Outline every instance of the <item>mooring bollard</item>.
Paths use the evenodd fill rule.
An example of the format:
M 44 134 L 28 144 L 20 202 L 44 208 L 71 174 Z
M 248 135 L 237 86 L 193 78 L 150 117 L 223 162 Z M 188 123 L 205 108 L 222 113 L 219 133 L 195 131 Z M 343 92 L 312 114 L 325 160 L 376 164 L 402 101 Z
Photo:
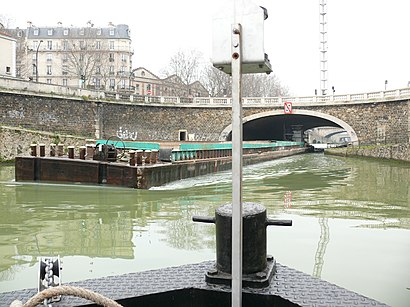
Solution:
M 45 157 L 45 144 L 39 144 L 40 157 Z
M 135 153 L 136 155 L 135 151 L 129 151 L 130 158 L 129 159 L 129 165 L 131 166 L 135 166 L 136 160 Z
M 67 147 L 68 149 L 68 158 L 70 159 L 74 159 L 74 151 L 75 147 L 73 146 L 69 146 Z
M 151 164 L 156 164 L 158 160 L 158 150 L 155 150 L 155 149 L 151 151 L 151 156 L 150 160 Z
M 37 144 L 31 144 L 30 147 L 31 156 L 36 157 L 37 155 Z
M 243 264 L 242 268 L 243 272 L 243 282 L 244 286 L 255 287 L 264 287 L 269 285 L 271 278 L 276 271 L 276 262 L 273 257 L 267 255 L 266 240 L 266 226 L 272 225 L 283 226 L 292 226 L 292 220 L 273 220 L 267 219 L 265 206 L 253 203 L 243 203 L 242 217 L 243 219 Z M 219 207 L 215 210 L 215 217 L 212 218 L 208 217 L 194 216 L 192 220 L 196 222 L 213 223 L 216 225 L 216 262 L 215 267 L 210 269 L 205 275 L 207 282 L 218 284 L 231 284 L 232 258 L 232 237 L 231 233 L 232 225 L 232 204 L 227 204 Z
M 93 159 L 94 153 L 95 144 L 86 144 L 86 159 L 89 160 Z
M 150 164 L 151 160 L 151 150 L 145 150 L 144 152 L 145 160 L 145 164 Z
M 62 157 L 64 154 L 64 144 L 59 143 L 57 146 L 57 153 L 58 157 Z
M 143 150 L 137 150 L 136 153 L 136 161 L 137 165 L 142 165 Z
M 81 160 L 85 160 L 86 152 L 86 146 L 80 146 L 79 149 L 79 155 Z
M 86 154 L 85 159 L 90 160 L 92 160 L 95 152 L 95 146 L 96 148 L 95 140 L 93 139 L 87 139 L 85 140 L 86 144 Z
M 56 145 L 55 143 L 51 143 L 50 146 L 50 157 L 55 157 L 56 153 Z

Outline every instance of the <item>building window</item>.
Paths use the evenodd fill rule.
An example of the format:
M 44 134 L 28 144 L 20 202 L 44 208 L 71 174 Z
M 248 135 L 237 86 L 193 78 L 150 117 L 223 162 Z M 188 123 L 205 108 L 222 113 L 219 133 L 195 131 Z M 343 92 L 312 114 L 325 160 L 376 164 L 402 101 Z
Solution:
M 110 79 L 110 89 L 115 89 L 115 79 Z
M 103 29 L 99 28 L 97 30 L 97 35 L 101 35 L 102 34 L 102 30 Z
M 123 62 L 126 62 L 127 60 L 127 55 L 126 54 L 122 54 L 121 57 Z
M 52 50 L 52 41 L 47 41 L 47 48 L 48 50 Z
M 51 62 L 52 60 L 52 54 L 51 53 L 47 53 L 47 62 Z
M 81 41 L 79 42 L 80 44 L 80 48 L 81 50 L 85 50 L 86 49 L 85 46 L 85 41 Z
M 62 49 L 64 50 L 68 50 L 68 41 L 63 41 L 62 44 Z
M 146 76 L 145 75 L 145 71 L 142 71 L 141 74 L 142 77 Z
M 35 50 L 37 50 L 37 48 L 39 44 L 39 42 L 37 41 L 33 41 L 32 49 Z
M 79 56 L 79 61 L 83 62 L 84 60 L 84 55 L 82 52 Z
M 79 35 L 84 35 L 84 28 L 81 28 L 79 31 Z
M 32 69 L 32 75 L 36 75 L 36 68 L 35 64 L 33 64 Z
M 51 69 L 51 65 L 47 65 L 47 75 L 51 75 L 52 74 Z
M 62 73 L 63 75 L 67 75 L 68 73 L 68 66 L 67 65 L 63 65 L 62 68 Z
M 121 89 L 125 89 L 125 80 L 123 80 L 125 79 L 121 80 Z
M 62 60 L 63 62 L 67 62 L 68 60 L 68 54 L 66 53 L 63 54 L 63 59 Z
M 96 68 L 95 74 L 99 75 L 100 73 L 101 75 L 101 68 L 102 67 L 98 66 Z
M 67 79 L 63 79 L 62 82 L 63 80 L 63 86 L 67 86 L 68 82 L 67 84 Z
M 109 74 L 112 75 L 114 74 L 114 66 L 110 66 L 109 69 Z
M 109 55 L 109 62 L 114 62 L 114 55 L 115 54 L 111 53 Z
M 11 72 L 11 68 L 8 66 L 6 66 L 6 74 L 10 74 Z
M 99 50 L 101 49 L 101 42 L 100 41 L 96 41 L 96 49 Z
M 53 29 L 48 29 L 48 31 L 47 31 L 49 36 L 53 35 Z
M 37 28 L 33 30 L 33 35 L 38 36 L 39 34 L 39 28 L 38 30 Z
M 95 80 L 95 84 L 96 88 L 100 88 L 101 83 L 100 79 L 96 78 Z
M 110 28 L 109 33 L 110 36 L 113 36 L 115 33 L 115 29 L 114 28 Z
M 64 29 L 63 31 L 63 35 L 67 36 L 69 33 L 69 29 Z
M 109 48 L 110 50 L 114 50 L 114 41 L 110 41 L 109 44 Z
M 47 84 L 51 84 L 51 79 L 47 79 Z

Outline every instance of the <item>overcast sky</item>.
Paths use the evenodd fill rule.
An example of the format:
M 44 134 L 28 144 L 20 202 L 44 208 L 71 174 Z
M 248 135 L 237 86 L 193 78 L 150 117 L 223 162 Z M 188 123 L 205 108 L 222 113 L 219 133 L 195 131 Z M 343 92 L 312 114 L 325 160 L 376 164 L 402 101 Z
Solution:
M 212 36 L 212 18 L 224 0 L 165 0 L 133 1 L 74 0 L 66 1 L 44 0 L 24 0 L 20 1 L 2 0 L 0 13 L 11 19 L 13 27 L 25 28 L 28 20 L 38 27 L 56 26 L 59 21 L 66 26 L 85 26 L 90 19 L 96 26 L 106 27 L 110 21 L 116 24 L 128 24 L 131 30 L 132 42 L 135 53 L 133 59 L 134 68 L 142 66 L 159 75 L 168 62 L 170 57 L 178 51 L 194 49 L 202 52 L 206 61 L 211 58 Z M 410 0 L 328 0 L 328 63 L 329 87 L 334 86 L 337 94 L 363 92 L 384 90 L 386 79 L 388 89 L 407 87 L 410 77 L 410 23 L 409 18 Z M 256 4 L 266 7 L 270 16 L 265 22 L 265 51 L 269 56 L 274 72 L 290 90 L 291 94 L 301 96 L 313 95 L 320 85 L 319 62 L 319 0 L 251 0 Z

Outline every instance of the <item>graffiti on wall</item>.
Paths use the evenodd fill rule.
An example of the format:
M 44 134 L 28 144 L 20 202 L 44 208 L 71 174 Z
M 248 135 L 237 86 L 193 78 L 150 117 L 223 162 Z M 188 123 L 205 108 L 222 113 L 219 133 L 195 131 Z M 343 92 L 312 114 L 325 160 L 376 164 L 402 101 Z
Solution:
M 16 119 L 20 119 L 25 117 L 24 115 L 24 111 L 14 110 L 9 110 L 8 112 L 7 110 L 8 117 Z
M 129 140 L 136 140 L 137 138 L 137 131 L 129 131 L 129 130 L 122 127 L 119 127 L 119 128 L 116 133 L 116 136 L 120 138 L 120 139 Z

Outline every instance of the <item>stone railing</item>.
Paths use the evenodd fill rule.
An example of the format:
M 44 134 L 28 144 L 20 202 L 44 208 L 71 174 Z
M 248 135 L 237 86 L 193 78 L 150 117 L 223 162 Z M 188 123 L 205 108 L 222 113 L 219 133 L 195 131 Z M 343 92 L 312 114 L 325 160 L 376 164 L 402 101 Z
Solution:
M 18 78 L 4 77 L 0 77 L 0 91 L 23 93 L 31 93 L 35 95 L 67 96 L 74 97 L 80 97 L 95 100 L 101 100 L 150 104 L 176 105 L 188 105 L 217 106 L 231 105 L 233 100 L 229 97 L 195 97 L 191 98 L 183 97 L 155 96 L 144 96 L 126 93 L 106 92 L 102 90 L 90 90 L 78 88 L 73 88 L 57 85 L 26 81 Z M 364 93 L 320 96 L 282 97 L 244 97 L 243 102 L 244 106 L 282 106 L 286 102 L 291 102 L 297 106 L 310 105 L 314 104 L 327 105 L 350 103 L 371 103 L 381 101 L 397 99 L 406 99 L 410 98 L 410 87 L 406 88 Z

